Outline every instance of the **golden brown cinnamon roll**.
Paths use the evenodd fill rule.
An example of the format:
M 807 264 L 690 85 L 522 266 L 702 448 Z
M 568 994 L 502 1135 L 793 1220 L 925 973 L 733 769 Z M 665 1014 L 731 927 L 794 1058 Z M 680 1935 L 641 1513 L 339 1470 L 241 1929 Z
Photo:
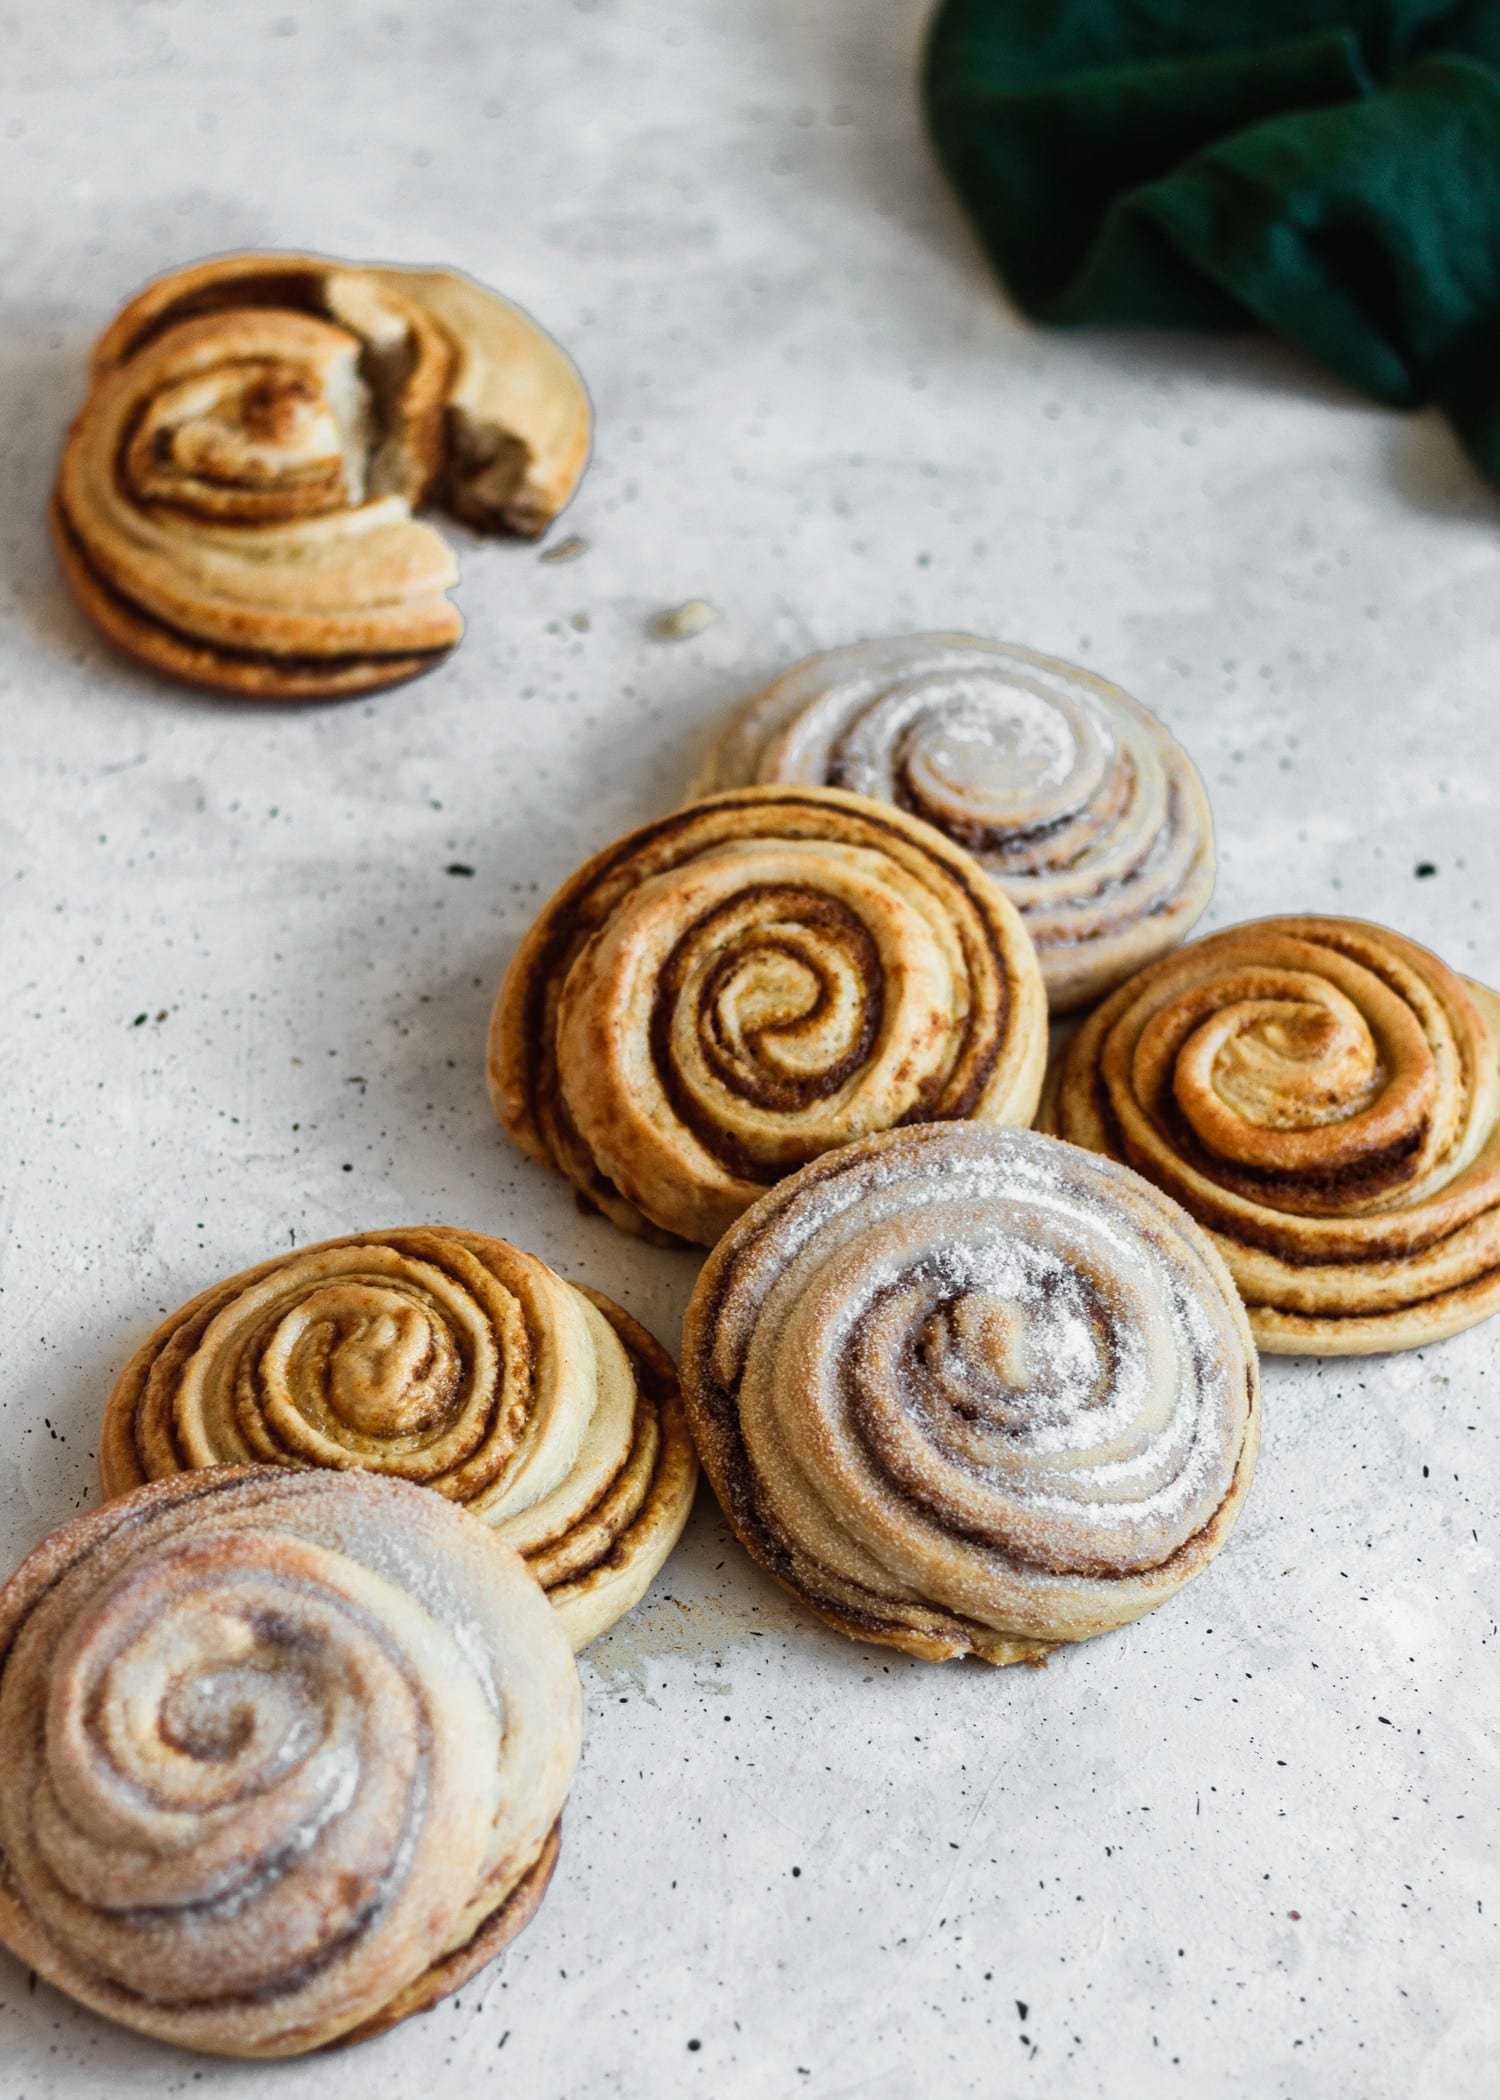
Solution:
M 683 1387 L 703 1463 L 737 1535 L 763 1568 L 841 1631 L 939 1661 L 971 1652 L 995 1664 L 1041 1660 L 1051 1648 L 1127 1624 L 1166 1600 L 1220 1549 L 1247 1493 L 1258 1445 L 1257 1362 L 1242 1308 L 1214 1248 L 1181 1210 L 1128 1170 L 1031 1132 L 949 1124 L 884 1134 L 819 1160 L 764 1197 L 713 1250 L 689 1305 L 683 1341 Z
M 1130 979 L 1087 1021 L 1059 1063 L 1046 1112 L 1047 1126 L 1065 1138 L 1126 1161 L 1177 1198 L 1213 1235 L 1245 1299 L 1260 1348 L 1273 1353 L 1357 1354 L 1419 1346 L 1466 1328 L 1500 1306 L 1500 1001 L 1415 943 L 1376 925 L 1350 919 L 1290 916 L 1249 923 L 1199 941 Z
M 1021 911 L 1034 941 L 1053 1011 L 1084 1005 L 1182 939 L 1210 901 L 1215 867 L 1211 822 L 1204 787 L 1192 762 L 1155 716 L 1115 686 L 1079 668 L 1023 649 L 959 635 L 934 634 L 852 645 L 810 657 L 781 675 L 740 713 L 711 749 L 693 792 L 707 794 L 752 781 L 827 784 L 889 801 L 922 817 L 977 856 Z
M 81 604 L 113 640 L 154 667 L 199 684 L 255 698 L 292 699 L 370 690 L 428 669 L 458 640 L 463 624 L 446 594 L 458 577 L 453 554 L 439 534 L 412 514 L 432 498 L 477 527 L 539 533 L 572 494 L 586 462 L 592 418 L 581 380 L 559 347 L 507 301 L 455 273 L 359 267 L 306 256 L 228 256 L 172 273 L 147 287 L 108 328 L 93 354 L 90 394 L 66 442 L 51 517 L 64 572 Z
M 434 1496 L 400 1481 L 223 1467 L 145 1488 L 67 1523 L 25 1560 L 0 1597 L 0 1941 L 57 1987 L 126 2026 L 185 2046 L 231 2056 L 287 2056 L 378 2029 L 453 1990 L 527 1921 L 547 1883 L 578 1747 L 580 1690 L 566 1639 L 522 1561 L 489 1530 Z
M 696 1484 L 696 1465 L 671 1359 L 627 1313 L 607 1299 L 564 1282 L 538 1259 L 496 1239 L 442 1228 L 411 1228 L 330 1241 L 276 1259 L 212 1287 L 164 1321 L 126 1365 L 108 1400 L 100 1447 L 101 1482 L 107 1496 L 197 1467 L 244 1462 L 367 1470 L 425 1484 L 473 1512 L 527 1558 L 579 1650 L 638 1602 L 682 1532 Z
M 488 1080 L 500 1122 L 527 1153 L 570 1177 L 585 1204 L 644 1236 L 711 1244 L 769 1184 L 830 1148 L 894 1125 L 956 1117 L 996 1123 L 1031 1119 L 1045 1059 L 1046 1004 L 1034 953 L 1017 913 L 969 856 L 923 822 L 863 798 L 830 790 L 756 787 L 714 798 L 638 829 L 588 862 L 548 903 L 507 970 L 491 1021 Z

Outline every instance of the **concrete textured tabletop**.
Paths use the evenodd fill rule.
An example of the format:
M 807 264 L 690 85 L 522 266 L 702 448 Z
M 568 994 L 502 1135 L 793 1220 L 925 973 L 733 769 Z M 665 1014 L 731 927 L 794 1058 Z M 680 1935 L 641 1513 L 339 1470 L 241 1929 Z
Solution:
M 738 693 L 813 646 L 931 626 L 971 628 L 1084 660 L 1156 707 L 1195 754 L 1213 794 L 1223 859 L 1210 925 L 1275 911 L 1331 908 L 1384 920 L 1500 983 L 1496 698 L 1500 677 L 1500 509 L 1435 418 L 1396 419 L 1268 343 L 1035 333 L 1009 312 L 923 146 L 915 109 L 916 0 L 321 0 L 25 0 L 4 9 L 0 256 L 0 704 L 3 708 L 0 1547 L 6 1565 L 92 1496 L 100 1399 L 147 1323 L 212 1279 L 288 1245 L 376 1224 L 434 1220 L 501 1232 L 621 1298 L 671 1341 L 696 1264 L 619 1236 L 506 1146 L 483 1094 L 482 1031 L 500 968 L 537 902 L 586 852 L 679 797 L 709 731 Z M 1029 1671 L 912 1664 L 825 1632 L 754 1573 L 703 1496 L 683 1545 L 643 1607 L 585 1657 L 586 1747 L 552 1895 L 510 1955 L 438 2011 L 346 2056 L 275 2066 L 218 2065 L 118 2033 L 0 1958 L 0 2097 L 168 2094 L 599 2096 L 1226 2095 L 1432 2100 L 1494 2092 L 1500 2028 L 1497 1325 L 1399 1358 L 1267 1364 L 1262 1467 L 1241 1528 L 1206 1577 L 1143 1623 Z M 191 697 L 128 668 L 90 634 L 59 585 L 42 528 L 49 475 L 93 334 L 143 279 L 200 253 L 256 244 L 462 265 L 531 307 L 577 354 L 598 405 L 597 456 L 567 523 L 588 552 L 556 566 L 520 542 L 464 546 L 465 642 L 434 676 L 371 701 L 276 711 Z M 652 615 L 700 596 L 724 617 L 692 640 L 653 640 Z

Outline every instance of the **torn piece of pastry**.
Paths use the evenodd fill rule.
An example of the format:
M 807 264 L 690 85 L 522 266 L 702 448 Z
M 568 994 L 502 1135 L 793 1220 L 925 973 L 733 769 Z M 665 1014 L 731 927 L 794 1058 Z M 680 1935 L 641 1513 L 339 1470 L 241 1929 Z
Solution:
M 221 257 L 160 278 L 130 302 L 102 336 L 92 357 L 90 393 L 66 440 L 50 512 L 63 572 L 81 605 L 116 644 L 157 669 L 196 684 L 251 698 L 294 700 L 366 691 L 410 677 L 436 664 L 458 641 L 464 624 L 447 594 L 459 577 L 453 549 L 416 511 L 436 502 L 478 529 L 539 534 L 571 497 L 588 459 L 592 412 L 578 373 L 557 344 L 509 302 L 457 273 L 360 266 L 291 254 Z

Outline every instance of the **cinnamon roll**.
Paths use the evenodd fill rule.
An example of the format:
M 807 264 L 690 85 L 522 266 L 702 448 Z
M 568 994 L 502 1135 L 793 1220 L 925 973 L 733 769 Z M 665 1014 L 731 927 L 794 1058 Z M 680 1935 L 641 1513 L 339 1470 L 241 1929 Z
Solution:
M 56 1987 L 132 2029 L 195 2049 L 242 2057 L 290 2055 L 373 2031 L 435 2002 L 491 1958 L 533 1912 L 549 1877 L 579 1741 L 580 1687 L 564 1635 L 521 1560 L 487 1528 L 409 1483 L 350 1474 L 324 1478 L 264 1468 L 221 1468 L 149 1486 L 63 1525 L 22 1564 L 0 1597 L 0 1941 Z
M 852 645 L 810 657 L 784 673 L 750 702 L 713 745 L 693 791 L 703 795 L 751 781 L 824 784 L 887 800 L 926 819 L 978 857 L 1022 913 L 1035 944 L 1053 1011 L 1085 1005 L 1182 939 L 1210 901 L 1215 864 L 1208 800 L 1195 766 L 1158 719 L 1116 686 L 1071 665 L 1024 649 L 959 635 L 934 634 Z
M 1046 1003 L 1034 953 L 1018 914 L 969 856 L 917 818 L 834 790 L 753 787 L 710 799 L 635 831 L 588 862 L 550 901 L 517 952 L 499 992 L 490 1029 L 489 1084 L 500 1121 L 525 1152 L 568 1176 L 585 1204 L 644 1237 L 711 1244 L 767 1186 L 828 1149 L 894 1125 L 964 1117 L 983 1122 L 1030 1121 L 1045 1059 Z
M 442 1228 L 412 1228 L 337 1239 L 277 1258 L 213 1286 L 165 1320 L 127 1363 L 108 1400 L 100 1445 L 101 1480 L 106 1496 L 195 1468 L 240 1462 L 366 1470 L 424 1484 L 474 1513 L 525 1556 L 579 1650 L 638 1602 L 681 1534 L 696 1486 L 696 1464 L 671 1359 L 635 1320 L 608 1299 L 565 1282 L 538 1259 L 500 1240 Z
M 1178 1207 L 1129 1171 L 1032 1132 L 949 1124 L 883 1134 L 821 1159 L 768 1194 L 718 1243 L 691 1298 L 683 1337 L 683 1386 L 701 1458 L 734 1530 L 757 1562 L 840 1631 L 937 1661 L 971 1653 L 996 1664 L 1042 1660 L 1052 1648 L 1122 1626 L 1162 1603 L 1206 1565 L 1230 1533 L 1250 1483 L 1258 1444 L 1257 1362 L 1242 1308 L 1215 1249 Z
M 1261 1350 L 1278 1353 L 1358 1354 L 1420 1346 L 1466 1328 L 1500 1308 L 1500 1000 L 1400 934 L 1350 918 L 1287 916 L 1245 924 L 1199 941 L 1131 978 L 1084 1025 L 1055 1072 L 1046 1123 L 1061 1136 L 1128 1162 L 1179 1200 L 1212 1233 L 1243 1295 Z
M 454 272 L 369 268 L 298 255 L 229 255 L 172 273 L 149 286 L 113 321 L 93 353 L 90 394 L 66 441 L 52 504 L 52 528 L 65 575 L 83 608 L 115 643 L 154 667 L 197 684 L 254 698 L 295 699 L 371 690 L 428 669 L 458 641 L 463 622 L 446 594 L 458 577 L 451 548 L 413 512 L 432 499 L 478 528 L 537 534 L 569 499 L 586 463 L 592 417 L 580 377 L 559 347 L 506 300 Z

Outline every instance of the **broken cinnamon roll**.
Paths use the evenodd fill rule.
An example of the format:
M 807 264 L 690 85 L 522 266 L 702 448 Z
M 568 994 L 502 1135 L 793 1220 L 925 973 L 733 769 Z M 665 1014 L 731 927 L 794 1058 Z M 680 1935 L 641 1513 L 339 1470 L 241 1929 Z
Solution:
M 111 640 L 156 669 L 212 689 L 260 699 L 302 699 L 366 691 L 408 678 L 440 661 L 463 632 L 448 592 L 459 574 L 451 548 L 416 512 L 435 501 L 478 529 L 538 534 L 572 496 L 587 459 L 592 415 L 580 378 L 560 348 L 508 301 L 454 272 L 360 267 L 306 256 L 266 254 L 223 257 L 162 277 L 130 302 L 95 346 L 89 395 L 66 440 L 50 514 L 63 571 L 79 602 Z

